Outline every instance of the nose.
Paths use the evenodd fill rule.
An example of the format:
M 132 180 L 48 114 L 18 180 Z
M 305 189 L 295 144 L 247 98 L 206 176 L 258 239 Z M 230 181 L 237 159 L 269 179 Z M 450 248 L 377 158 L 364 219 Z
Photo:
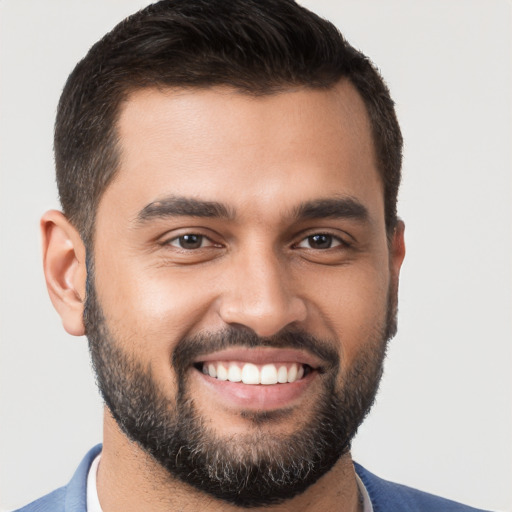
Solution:
M 239 258 L 237 262 L 233 262 L 226 282 L 219 309 L 219 313 L 224 323 L 234 326 L 243 326 L 249 328 L 261 337 L 268 337 L 274 335 L 287 326 L 294 323 L 303 322 L 306 318 L 307 310 L 305 301 L 295 293 L 290 271 L 285 262 L 281 261 L 271 250 L 265 255 L 260 251 L 244 258 Z

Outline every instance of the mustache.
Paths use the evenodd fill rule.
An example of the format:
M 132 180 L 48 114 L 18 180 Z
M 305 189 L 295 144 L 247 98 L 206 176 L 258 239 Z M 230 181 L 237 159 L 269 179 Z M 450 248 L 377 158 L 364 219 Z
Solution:
M 320 368 L 321 372 L 339 367 L 340 357 L 338 353 L 328 341 L 320 339 L 302 330 L 286 328 L 270 337 L 260 337 L 253 331 L 244 327 L 237 328 L 232 326 L 217 332 L 204 332 L 182 339 L 175 348 L 172 355 L 172 363 L 177 373 L 183 374 L 201 354 L 210 353 L 234 347 L 253 348 L 262 348 L 262 347 L 299 349 L 308 351 L 322 360 L 324 364 Z

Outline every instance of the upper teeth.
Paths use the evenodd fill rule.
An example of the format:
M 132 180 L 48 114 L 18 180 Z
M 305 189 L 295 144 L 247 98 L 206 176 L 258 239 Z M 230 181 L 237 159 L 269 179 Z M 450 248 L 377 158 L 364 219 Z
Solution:
M 304 374 L 304 368 L 303 364 L 291 363 L 257 365 L 250 363 L 220 362 L 205 362 L 202 369 L 203 373 L 217 379 L 226 381 L 237 382 L 242 382 L 245 384 L 259 384 L 268 385 L 280 383 L 292 383 L 302 378 Z

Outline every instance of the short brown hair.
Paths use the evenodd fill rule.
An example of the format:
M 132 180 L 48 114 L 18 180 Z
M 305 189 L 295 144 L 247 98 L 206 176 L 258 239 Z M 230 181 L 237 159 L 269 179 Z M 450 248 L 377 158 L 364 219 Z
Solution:
M 384 187 L 386 227 L 390 233 L 396 222 L 396 205 L 401 173 L 402 137 L 388 89 L 380 75 L 368 58 L 348 44 L 334 25 L 290 0 L 162 0 L 128 17 L 94 45 L 69 76 L 60 100 L 57 114 L 54 143 L 59 194 L 64 213 L 77 228 L 86 244 L 92 241 L 95 214 L 101 195 L 114 176 L 118 166 L 119 154 L 116 125 L 121 103 L 131 91 L 146 87 L 206 87 L 226 84 L 250 95 L 271 94 L 293 87 L 329 88 L 343 78 L 349 79 L 363 98 L 371 121 L 377 163 Z

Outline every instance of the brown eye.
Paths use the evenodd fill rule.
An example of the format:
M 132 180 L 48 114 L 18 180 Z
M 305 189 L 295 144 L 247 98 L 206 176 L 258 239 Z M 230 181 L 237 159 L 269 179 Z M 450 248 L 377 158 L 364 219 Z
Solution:
M 327 249 L 332 246 L 333 238 L 332 236 L 323 234 L 319 234 L 308 237 L 308 241 L 311 248 L 322 249 Z
M 178 237 L 170 241 L 169 245 L 180 248 L 189 250 L 196 249 L 203 247 L 205 242 L 207 239 L 203 235 L 193 234 L 187 234 Z
M 298 247 L 311 249 L 322 250 L 329 249 L 336 246 L 340 246 L 341 242 L 338 238 L 328 234 L 323 233 L 319 233 L 307 237 L 301 241 L 298 245 Z

